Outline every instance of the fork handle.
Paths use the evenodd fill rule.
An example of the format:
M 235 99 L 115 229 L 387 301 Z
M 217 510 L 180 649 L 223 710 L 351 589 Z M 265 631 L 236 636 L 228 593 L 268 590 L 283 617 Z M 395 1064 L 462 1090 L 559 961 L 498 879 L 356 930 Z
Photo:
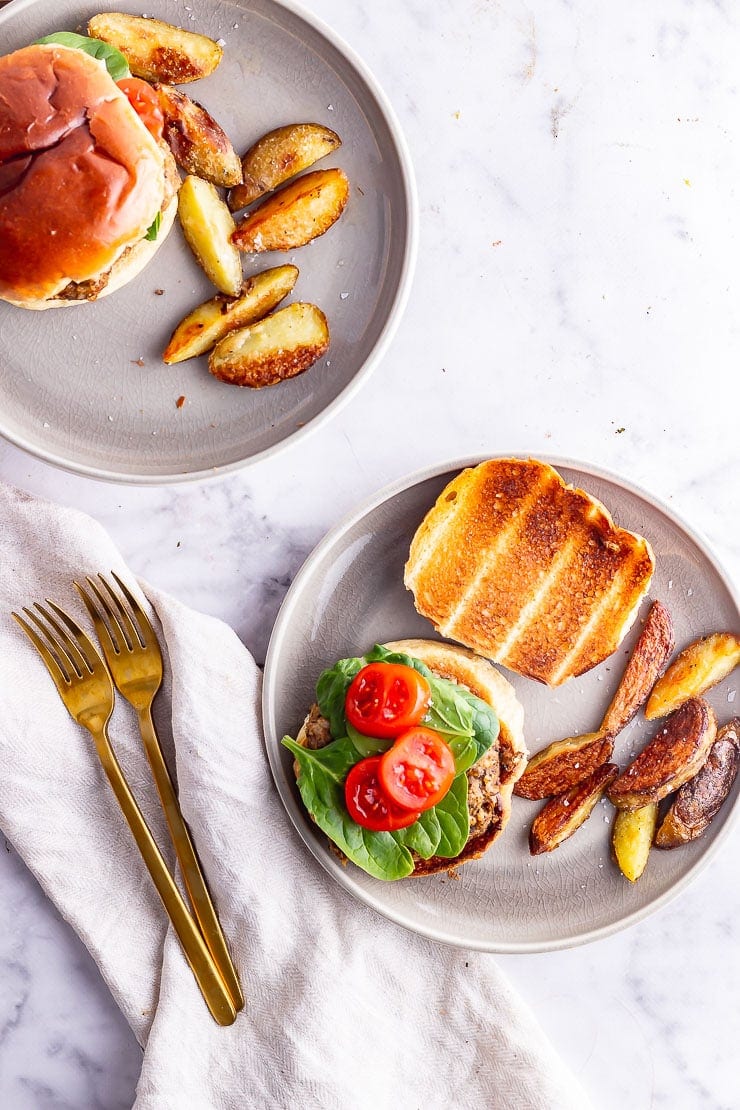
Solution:
M 209 892 L 200 866 L 190 834 L 181 812 L 175 791 L 156 732 L 150 706 L 138 710 L 140 732 L 182 872 L 183 880 L 206 944 L 230 993 L 232 1001 L 237 1011 L 244 1007 L 244 999 L 238 978 Z
M 170 919 L 211 1014 L 219 1025 L 231 1025 L 236 1017 L 236 1011 L 229 992 L 195 922 L 189 912 L 136 801 L 111 746 L 105 727 L 93 734 L 99 758 L 140 852 Z

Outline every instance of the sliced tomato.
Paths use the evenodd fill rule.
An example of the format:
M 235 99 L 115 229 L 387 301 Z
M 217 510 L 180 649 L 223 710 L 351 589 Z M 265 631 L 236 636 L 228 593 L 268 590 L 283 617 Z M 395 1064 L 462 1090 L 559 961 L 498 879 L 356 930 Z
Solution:
M 418 816 L 418 812 L 402 808 L 387 797 L 378 780 L 378 767 L 381 757 L 373 756 L 362 760 L 352 767 L 345 782 L 345 800 L 349 814 L 356 823 L 372 831 L 392 831 L 406 827 L 414 822 Z
M 393 738 L 422 719 L 430 704 L 431 690 L 426 678 L 413 668 L 405 665 L 376 662 L 364 666 L 354 678 L 348 689 L 345 701 L 345 711 L 347 719 L 354 728 L 366 735 L 382 738 Z
M 403 732 L 388 751 L 379 758 L 378 775 L 383 792 L 396 804 L 419 813 L 432 807 L 443 798 L 449 789 L 455 776 L 454 756 L 448 744 L 438 733 L 422 726 L 416 726 Z
M 133 77 L 128 77 L 117 82 L 118 87 L 122 90 L 148 130 L 158 140 L 162 138 L 164 125 L 164 117 L 160 107 L 157 95 L 149 83 L 142 79 Z

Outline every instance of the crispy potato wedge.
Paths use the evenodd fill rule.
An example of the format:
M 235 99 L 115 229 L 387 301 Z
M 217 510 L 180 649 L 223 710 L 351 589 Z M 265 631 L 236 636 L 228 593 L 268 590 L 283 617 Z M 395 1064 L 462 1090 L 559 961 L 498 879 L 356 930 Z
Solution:
M 240 222 L 232 238 L 233 242 L 240 250 L 257 253 L 272 250 L 283 251 L 300 247 L 326 232 L 342 214 L 349 195 L 349 183 L 342 170 L 335 168 L 310 172 L 287 185 L 263 202 Z
M 105 41 L 120 51 L 127 60 L 132 74 L 150 81 L 180 84 L 197 80 L 212 73 L 220 63 L 223 53 L 222 47 L 206 36 L 188 31 L 153 18 L 145 18 L 116 12 L 98 14 L 89 20 L 87 29 L 90 36 Z
M 610 759 L 613 749 L 613 737 L 600 733 L 590 733 L 554 742 L 531 758 L 522 776 L 514 787 L 514 793 L 529 800 L 538 800 L 560 794 L 583 781 L 599 767 Z
M 530 830 L 529 840 L 530 854 L 535 855 L 552 851 L 573 834 L 586 820 L 609 784 L 616 779 L 619 772 L 617 764 L 605 763 L 592 772 L 589 777 L 563 794 L 548 801 L 534 820 Z
M 703 763 L 716 736 L 716 719 L 712 708 L 703 699 L 695 698 L 686 702 L 668 718 L 644 749 L 609 788 L 607 797 L 619 809 L 638 809 L 650 802 L 656 802 L 676 790 L 696 774 Z
M 209 357 L 209 370 L 217 379 L 237 385 L 258 388 L 273 385 L 302 373 L 317 361 L 328 349 L 330 336 L 326 318 L 321 310 L 314 305 L 298 302 L 277 311 L 251 326 L 232 332 L 217 344 Z
M 637 881 L 644 871 L 646 867 L 658 817 L 658 802 L 652 802 L 638 809 L 617 811 L 612 832 L 612 846 L 616 861 L 623 875 L 631 882 Z
M 189 175 L 184 179 L 179 193 L 178 212 L 184 235 L 198 261 L 209 278 L 220 291 L 230 296 L 237 296 L 241 290 L 243 278 L 241 256 L 230 240 L 234 229 L 234 221 L 226 205 L 213 185 L 194 175 Z
M 299 273 L 298 268 L 290 264 L 269 269 L 247 278 L 237 299 L 220 294 L 202 304 L 186 316 L 176 328 L 163 355 L 163 361 L 168 364 L 178 363 L 206 353 L 230 332 L 261 319 L 276 307 L 293 288 Z
M 669 612 L 659 600 L 652 605 L 614 696 L 603 719 L 601 729 L 615 736 L 624 729 L 647 699 L 656 681 L 664 671 L 675 645 L 672 621 Z
M 729 675 L 740 662 L 740 637 L 730 633 L 715 633 L 695 641 L 682 651 L 655 685 L 645 708 L 645 717 L 653 719 L 667 715 L 688 699 L 700 696 Z
M 187 172 L 222 187 L 230 187 L 242 181 L 241 163 L 228 137 L 221 127 L 206 110 L 183 93 L 167 84 L 157 83 L 154 87 L 164 119 L 163 137 L 170 147 L 177 163 Z
M 695 776 L 680 788 L 662 822 L 655 839 L 656 846 L 662 848 L 673 848 L 691 842 L 703 834 L 729 794 L 740 766 L 740 718 L 736 717 L 720 729 L 704 763 Z
M 337 134 L 328 128 L 316 123 L 304 123 L 280 127 L 264 135 L 246 152 L 241 161 L 243 183 L 233 188 L 227 199 L 231 210 L 236 211 L 245 207 L 312 165 L 339 147 L 342 141 Z

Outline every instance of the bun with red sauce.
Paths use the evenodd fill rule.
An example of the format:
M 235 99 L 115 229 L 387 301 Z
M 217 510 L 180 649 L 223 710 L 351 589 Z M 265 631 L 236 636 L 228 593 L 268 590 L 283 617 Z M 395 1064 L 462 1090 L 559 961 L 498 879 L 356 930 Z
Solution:
M 123 286 L 146 265 L 168 234 L 176 213 L 179 176 L 168 148 L 153 137 L 107 71 L 104 63 L 77 49 L 59 45 L 32 45 L 0 58 L 0 299 L 28 309 L 59 307 L 97 299 Z M 156 228 L 156 238 L 145 237 Z

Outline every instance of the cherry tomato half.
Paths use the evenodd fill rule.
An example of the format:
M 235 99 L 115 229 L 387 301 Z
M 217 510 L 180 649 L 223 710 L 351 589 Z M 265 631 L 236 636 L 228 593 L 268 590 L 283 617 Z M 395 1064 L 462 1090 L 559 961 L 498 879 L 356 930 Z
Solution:
M 443 798 L 449 789 L 455 776 L 455 761 L 450 747 L 439 734 L 425 727 L 417 726 L 407 730 L 398 737 L 392 747 L 379 760 L 378 775 L 382 789 L 392 802 L 419 813 L 430 808 Z
M 124 93 L 148 130 L 158 140 L 163 137 L 164 117 L 159 105 L 157 94 L 147 82 L 139 78 L 129 77 L 117 82 L 118 86 Z
M 419 813 L 398 806 L 386 796 L 380 785 L 378 778 L 378 767 L 381 757 L 374 756 L 363 759 L 353 766 L 348 775 L 345 784 L 345 800 L 349 814 L 356 823 L 372 831 L 392 831 L 406 827 L 417 819 Z
M 345 701 L 345 711 L 347 719 L 354 728 L 366 735 L 382 738 L 393 738 L 422 719 L 429 706 L 431 698 L 430 686 L 426 679 L 413 668 L 405 665 L 378 662 L 368 664 L 358 672 L 348 689 Z

